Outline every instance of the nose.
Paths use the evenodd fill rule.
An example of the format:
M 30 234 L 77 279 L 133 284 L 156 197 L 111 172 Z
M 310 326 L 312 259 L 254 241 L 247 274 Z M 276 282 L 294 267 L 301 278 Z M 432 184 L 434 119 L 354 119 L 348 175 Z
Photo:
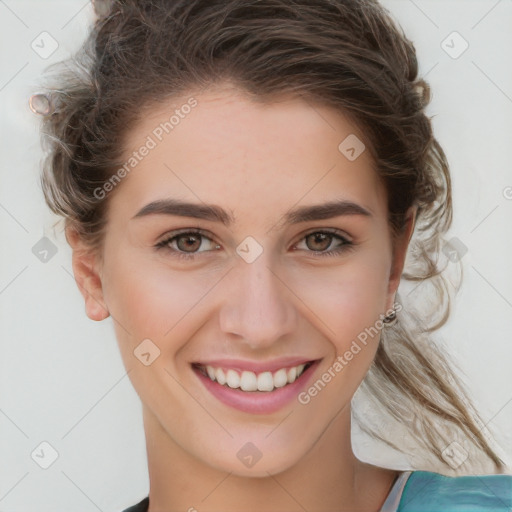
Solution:
M 225 290 L 226 294 L 220 309 L 220 329 L 227 335 L 235 335 L 244 343 L 252 349 L 262 349 L 270 346 L 280 339 L 294 332 L 297 326 L 298 314 L 293 302 L 294 295 L 279 272 L 270 268 L 269 261 L 264 252 L 256 261 L 250 263 L 240 260 L 227 277 L 229 281 Z

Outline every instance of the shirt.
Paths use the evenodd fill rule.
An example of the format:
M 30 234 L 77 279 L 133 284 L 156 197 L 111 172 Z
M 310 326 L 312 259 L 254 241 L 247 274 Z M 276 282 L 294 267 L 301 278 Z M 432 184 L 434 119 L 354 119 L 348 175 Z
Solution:
M 428 471 L 405 471 L 399 474 L 379 512 L 512 512 L 512 475 L 477 475 L 451 477 Z M 122 512 L 147 512 L 149 505 L 149 497 L 145 497 L 137 504 Z

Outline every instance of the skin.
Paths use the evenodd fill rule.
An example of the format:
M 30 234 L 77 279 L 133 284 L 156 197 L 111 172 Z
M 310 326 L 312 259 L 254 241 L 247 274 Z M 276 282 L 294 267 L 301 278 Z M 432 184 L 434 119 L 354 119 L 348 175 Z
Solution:
M 372 326 L 393 304 L 414 222 L 415 210 L 410 210 L 404 234 L 393 244 L 387 221 L 386 193 L 377 175 L 368 149 L 352 163 L 337 148 L 349 134 L 365 137 L 348 119 L 332 109 L 291 97 L 264 106 L 225 84 L 194 96 L 199 104 L 137 166 L 109 196 L 108 220 L 103 245 L 98 252 L 84 244 L 70 227 L 66 233 L 73 250 L 73 269 L 90 318 L 99 321 L 111 315 L 124 364 L 142 402 L 150 481 L 150 512 L 195 510 L 205 511 L 378 511 L 398 472 L 359 461 L 352 451 L 350 435 L 350 401 L 373 360 L 380 336 L 376 336 L 306 406 L 294 401 L 273 414 L 249 414 L 222 404 L 207 391 L 190 367 L 194 361 L 225 357 L 262 362 L 291 355 L 321 360 L 310 383 L 316 381 L 367 327 Z M 168 198 L 219 205 L 235 216 L 236 222 L 229 228 L 218 222 L 161 214 L 132 218 L 150 201 Z M 286 212 L 297 206 L 322 204 L 335 199 L 351 200 L 369 210 L 372 216 L 347 215 L 288 226 L 280 222 Z M 130 132 L 126 141 L 127 157 L 187 98 L 167 102 L 150 112 Z M 194 245 L 195 259 L 178 259 L 171 250 L 154 247 L 174 230 L 199 227 L 210 234 Z M 315 251 L 333 250 L 342 243 L 335 236 L 323 244 L 305 236 L 321 229 L 338 229 L 355 245 L 338 255 L 321 257 Z M 236 247 L 248 236 L 252 236 L 264 250 L 250 265 L 237 254 Z M 152 340 L 161 354 L 147 367 L 133 353 L 144 338 Z M 251 469 L 242 465 L 236 454 L 250 440 L 263 455 Z

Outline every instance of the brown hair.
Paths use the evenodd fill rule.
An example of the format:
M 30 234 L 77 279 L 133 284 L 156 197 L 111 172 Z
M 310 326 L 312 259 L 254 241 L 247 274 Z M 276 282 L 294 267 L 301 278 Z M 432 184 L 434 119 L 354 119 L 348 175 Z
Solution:
M 228 81 L 258 101 L 271 102 L 283 94 L 294 95 L 345 113 L 362 128 L 388 195 L 389 224 L 394 236 L 404 228 L 407 208 L 418 205 L 417 219 L 403 279 L 417 282 L 434 292 L 432 312 L 441 312 L 437 318 L 425 309 L 420 316 L 411 299 L 403 308 L 395 325 L 383 330 L 377 353 L 361 389 L 413 436 L 419 446 L 425 447 L 423 466 L 431 454 L 448 473 L 451 468 L 442 452 L 455 439 L 475 451 L 460 468 L 475 468 L 477 461 L 489 460 L 500 470 L 504 465 L 483 434 L 479 418 L 443 352 L 433 344 L 432 332 L 445 323 L 449 312 L 450 297 L 440 258 L 442 238 L 451 225 L 452 211 L 450 174 L 444 152 L 434 137 L 430 120 L 424 112 L 429 100 L 429 85 L 419 78 L 415 49 L 382 6 L 373 0 L 117 0 L 97 4 L 102 11 L 80 53 L 56 70 L 56 85 L 47 87 L 53 111 L 43 118 L 48 153 L 41 180 L 48 206 L 92 246 L 101 246 L 109 198 L 98 200 L 93 191 L 102 186 L 122 163 L 124 137 L 146 110 L 165 100 Z M 362 427 L 392 446 L 397 446 L 386 435 L 362 421 Z

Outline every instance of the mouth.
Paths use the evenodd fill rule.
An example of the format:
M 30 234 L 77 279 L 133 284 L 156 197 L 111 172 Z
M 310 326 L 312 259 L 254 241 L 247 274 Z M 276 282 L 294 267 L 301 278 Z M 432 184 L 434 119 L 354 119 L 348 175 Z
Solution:
M 315 361 L 311 361 L 295 366 L 281 368 L 274 372 L 268 371 L 257 373 L 248 370 L 240 371 L 236 369 L 210 366 L 194 363 L 193 366 L 206 377 L 212 381 L 229 388 L 234 389 L 239 389 L 245 392 L 270 392 L 294 383 Z
M 252 371 L 242 364 L 236 368 L 230 367 L 227 362 L 211 362 L 210 364 L 192 363 L 192 369 L 204 387 L 220 402 L 243 412 L 254 414 L 268 414 L 278 411 L 295 400 L 311 379 L 321 360 L 296 360 L 291 363 L 281 363 L 281 367 L 274 365 L 271 372 L 269 368 L 262 368 L 263 371 Z

